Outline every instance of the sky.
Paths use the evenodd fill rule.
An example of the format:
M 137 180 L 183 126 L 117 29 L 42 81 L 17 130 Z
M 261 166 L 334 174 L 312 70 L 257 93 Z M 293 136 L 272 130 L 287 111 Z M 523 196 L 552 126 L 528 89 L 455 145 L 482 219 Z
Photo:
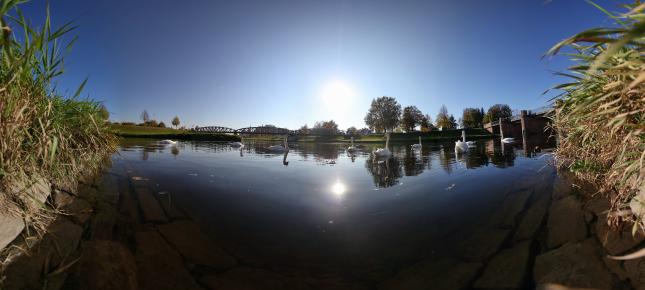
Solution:
M 543 95 L 544 91 L 564 80 L 552 74 L 570 65 L 565 56 L 543 58 L 544 53 L 559 41 L 588 28 L 612 25 L 603 13 L 584 0 L 489 0 L 485 1 L 307 0 L 280 1 L 254 0 L 219 1 L 201 0 L 113 0 L 107 1 L 51 0 L 49 4 L 55 26 L 72 20 L 79 27 L 71 33 L 80 37 L 65 60 L 65 74 L 56 80 L 56 90 L 63 94 L 72 95 L 83 80 L 89 78 L 82 96 L 102 101 L 111 113 L 111 120 L 140 122 L 140 114 L 145 108 L 151 117 L 168 124 L 176 114 L 185 126 L 222 126 L 237 128 L 267 124 L 296 129 L 305 124 L 311 126 L 317 121 L 334 119 L 342 130 L 350 126 L 365 127 L 363 120 L 373 98 L 385 95 L 395 97 L 402 106 L 414 105 L 434 119 L 442 104 L 458 119 L 465 107 L 488 107 L 497 103 L 509 104 L 512 109 L 534 109 L 548 104 L 551 94 Z M 20 7 L 36 26 L 44 19 L 46 0 L 33 0 Z M 622 11 L 617 0 L 595 1 L 612 11 Z

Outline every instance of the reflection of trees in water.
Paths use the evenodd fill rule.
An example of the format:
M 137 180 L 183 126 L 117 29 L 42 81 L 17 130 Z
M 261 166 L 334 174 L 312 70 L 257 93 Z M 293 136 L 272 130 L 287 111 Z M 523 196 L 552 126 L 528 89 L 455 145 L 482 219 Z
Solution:
M 425 164 L 421 153 L 420 155 L 418 151 L 413 150 L 407 145 L 403 159 L 403 168 L 406 176 L 415 176 L 421 174 L 425 168 Z
M 490 162 L 494 164 L 497 167 L 503 168 L 510 167 L 514 166 L 515 154 L 513 147 L 513 144 L 507 144 L 503 143 L 500 139 L 495 139 L 487 141 L 489 142 L 486 145 L 486 153 L 490 159 Z
M 453 169 L 452 167 L 455 159 L 455 155 L 454 148 L 448 148 L 448 146 L 442 145 L 440 145 L 439 154 L 439 163 L 441 167 L 446 173 L 451 174 Z
M 389 187 L 398 184 L 398 180 L 402 177 L 402 172 L 399 160 L 395 156 L 387 159 L 369 158 L 366 159 L 365 167 L 372 176 L 375 184 L 378 187 Z

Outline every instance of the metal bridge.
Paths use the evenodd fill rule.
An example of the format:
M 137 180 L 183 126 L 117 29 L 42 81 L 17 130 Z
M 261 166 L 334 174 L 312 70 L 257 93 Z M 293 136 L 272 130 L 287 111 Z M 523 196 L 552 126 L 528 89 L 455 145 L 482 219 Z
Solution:
M 207 126 L 205 127 L 196 127 L 192 130 L 197 132 L 214 133 L 237 134 L 242 134 L 249 135 L 247 134 L 264 135 L 297 135 L 299 131 L 295 130 L 290 130 L 285 128 L 269 127 L 265 126 L 259 127 L 249 127 L 237 129 L 230 128 L 226 127 L 216 126 Z

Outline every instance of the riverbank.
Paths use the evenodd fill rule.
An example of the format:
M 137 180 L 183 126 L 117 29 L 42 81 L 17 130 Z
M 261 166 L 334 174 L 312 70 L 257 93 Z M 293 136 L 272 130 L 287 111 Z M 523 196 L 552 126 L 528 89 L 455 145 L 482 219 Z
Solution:
M 450 130 L 440 131 L 437 130 L 429 132 L 391 133 L 390 142 L 418 142 L 420 136 L 422 141 L 431 142 L 437 141 L 460 140 L 462 136 L 461 130 Z M 343 143 L 351 142 L 351 136 L 345 135 L 321 136 L 313 135 L 297 135 L 289 137 L 289 141 L 296 142 L 301 142 L 334 143 L 338 142 Z M 474 129 L 466 129 L 466 135 L 468 140 L 488 139 L 496 136 L 483 129 L 476 128 Z M 354 137 L 354 143 L 381 143 L 385 141 L 385 134 L 371 134 L 369 135 L 360 135 Z M 284 136 L 249 136 L 243 138 L 249 140 L 278 141 L 283 140 Z
M 238 136 L 228 134 L 206 133 L 194 132 L 190 130 L 185 130 L 169 128 L 152 127 L 129 125 L 111 124 L 110 128 L 117 136 L 131 138 L 147 138 L 166 139 L 189 140 L 218 141 L 226 141 L 230 142 L 241 140 Z

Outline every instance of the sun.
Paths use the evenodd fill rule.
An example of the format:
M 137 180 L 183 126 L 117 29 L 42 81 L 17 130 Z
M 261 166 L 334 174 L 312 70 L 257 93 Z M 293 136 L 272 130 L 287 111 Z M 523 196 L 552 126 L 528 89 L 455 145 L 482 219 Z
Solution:
M 320 92 L 320 97 L 324 105 L 330 108 L 337 108 L 345 104 L 354 100 L 356 96 L 356 92 L 347 82 L 337 79 L 335 79 L 325 84 L 322 88 Z

